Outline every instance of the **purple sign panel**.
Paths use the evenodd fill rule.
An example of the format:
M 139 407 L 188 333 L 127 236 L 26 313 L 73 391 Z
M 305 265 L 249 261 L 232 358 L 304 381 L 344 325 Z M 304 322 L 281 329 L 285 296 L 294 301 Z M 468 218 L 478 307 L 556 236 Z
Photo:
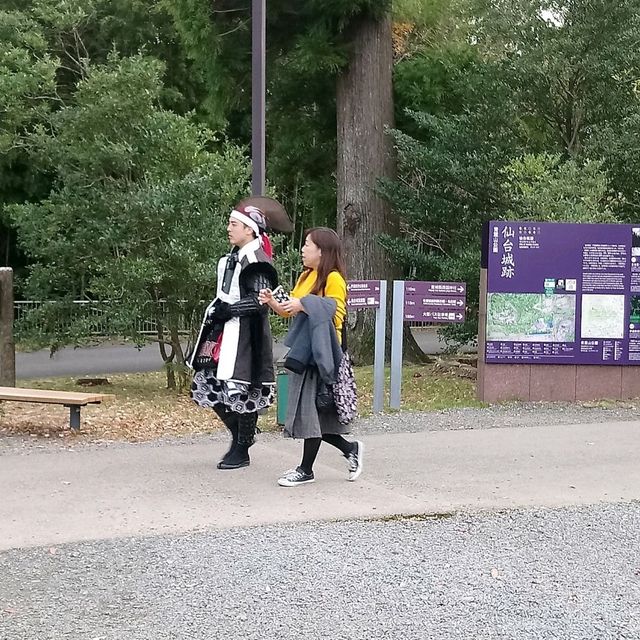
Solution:
M 591 364 L 640 365 L 640 225 L 539 223 L 529 222 L 490 222 L 487 252 L 488 284 L 486 343 L 485 361 L 490 363 Z
M 404 319 L 408 321 L 430 322 L 445 323 L 460 323 L 464 322 L 465 316 L 464 312 L 459 312 L 443 310 L 428 310 L 421 309 L 414 311 L 409 311 L 405 310 Z
M 466 295 L 466 283 L 438 282 L 421 282 L 409 281 L 404 284 L 404 320 L 418 322 L 449 323 L 462 323 L 465 319 Z
M 351 310 L 370 308 L 380 308 L 380 280 L 352 280 L 347 283 L 347 308 Z
M 435 297 L 413 296 L 405 294 L 405 307 L 420 307 L 420 306 L 432 308 L 436 307 L 444 309 L 464 309 L 465 305 L 465 299 L 460 297 L 456 298 L 450 297 Z
M 412 294 L 430 296 L 457 296 L 466 297 L 466 283 L 446 282 L 408 281 L 405 284 L 405 297 Z

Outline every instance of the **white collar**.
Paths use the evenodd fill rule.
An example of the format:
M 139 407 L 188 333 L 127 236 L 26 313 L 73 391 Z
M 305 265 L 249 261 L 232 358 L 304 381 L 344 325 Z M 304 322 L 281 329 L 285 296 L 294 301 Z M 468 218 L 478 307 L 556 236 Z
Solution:
M 238 260 L 241 261 L 248 253 L 255 252 L 261 247 L 261 243 L 260 238 L 256 238 L 251 241 L 238 250 Z

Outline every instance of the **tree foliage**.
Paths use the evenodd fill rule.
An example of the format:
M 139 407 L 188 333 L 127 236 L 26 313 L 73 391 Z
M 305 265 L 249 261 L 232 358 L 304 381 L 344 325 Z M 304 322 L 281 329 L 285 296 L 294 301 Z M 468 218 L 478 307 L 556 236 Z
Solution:
M 636 85 L 640 67 L 636 43 L 640 35 L 639 0 L 611 4 L 602 0 L 552 2 L 544 0 L 471 0 L 463 4 L 457 29 L 440 30 L 438 40 L 423 40 L 423 48 L 398 61 L 394 75 L 400 126 L 393 134 L 399 158 L 398 181 L 381 183 L 380 190 L 390 201 L 402 224 L 401 238 L 383 237 L 382 242 L 395 260 L 404 267 L 406 277 L 467 281 L 469 298 L 468 321 L 464 327 L 448 328 L 444 334 L 462 341 L 475 337 L 481 228 L 489 219 L 528 219 L 554 221 L 615 222 L 637 215 L 637 127 L 639 112 Z
M 463 278 L 469 283 L 470 321 L 459 337 L 473 335 L 480 234 L 484 222 L 493 218 L 600 221 L 637 220 L 640 201 L 640 136 L 639 79 L 640 0 L 395 0 L 310 0 L 304 3 L 270 0 L 267 4 L 267 175 L 270 192 L 284 202 L 296 223 L 295 237 L 282 245 L 282 267 L 291 279 L 303 228 L 336 223 L 338 79 L 349 69 L 360 27 L 367 20 L 393 15 L 395 128 L 390 132 L 398 159 L 397 179 L 381 179 L 378 190 L 391 205 L 401 231 L 379 239 L 405 277 L 453 280 Z M 4 0 L 0 21 L 0 259 L 19 268 L 31 262 L 27 292 L 67 300 L 80 297 L 123 300 L 113 315 L 113 331 L 131 327 L 136 297 L 146 304 L 168 295 L 176 281 L 191 282 L 194 296 L 210 285 L 212 262 L 224 248 L 205 227 L 205 221 L 219 231 L 220 215 L 247 187 L 248 167 L 242 152 L 250 141 L 250 3 L 230 0 Z M 129 302 L 118 296 L 126 284 L 133 291 Z M 158 253 L 154 268 L 151 247 Z
M 640 53 L 637 44 L 640 27 L 639 4 L 637 0 L 623 0 L 613 3 L 603 0 L 496 0 L 471 2 L 476 14 L 472 34 L 483 54 L 497 60 L 509 86 L 516 94 L 523 123 L 530 129 L 532 136 L 572 156 L 579 155 L 584 144 L 599 126 L 618 120 L 628 112 L 640 63 Z
M 240 149 L 227 144 L 223 151 L 209 151 L 213 133 L 160 106 L 162 64 L 146 57 L 122 58 L 114 54 L 106 65 L 93 67 L 88 77 L 79 83 L 74 104 L 53 113 L 48 127 L 39 127 L 28 139 L 33 160 L 42 164 L 42 169 L 53 173 L 54 187 L 49 197 L 39 202 L 15 205 L 9 209 L 25 249 L 33 260 L 26 288 L 33 298 L 71 305 L 73 300 L 87 300 L 105 311 L 109 333 L 143 341 L 136 328 L 142 320 L 155 319 L 161 351 L 167 365 L 175 365 L 180 373 L 185 360 L 178 334 L 180 316 L 197 314 L 203 299 L 211 299 L 216 261 L 228 248 L 224 231 L 229 209 L 245 192 L 249 169 Z M 91 334 L 90 318 L 80 317 L 71 327 L 55 325 L 57 305 L 50 305 L 49 332 L 62 344 Z
M 35 22 L 25 13 L 18 11 L 0 11 L 0 40 L 3 45 L 0 54 L 0 264 L 5 264 L 16 257 L 14 237 L 10 230 L 5 210 L 5 204 L 22 200 L 37 195 L 41 180 L 29 167 L 23 149 L 23 137 L 26 131 L 45 118 L 50 111 L 56 98 L 56 78 L 57 61 L 48 51 L 44 35 Z
M 582 165 L 573 159 L 563 162 L 560 155 L 527 155 L 510 162 L 503 170 L 505 180 L 502 186 L 505 196 L 509 201 L 509 207 L 504 216 L 511 219 L 526 219 L 549 222 L 604 223 L 613 223 L 619 221 L 616 215 L 620 202 L 613 196 L 606 173 L 602 169 L 601 163 L 586 160 Z

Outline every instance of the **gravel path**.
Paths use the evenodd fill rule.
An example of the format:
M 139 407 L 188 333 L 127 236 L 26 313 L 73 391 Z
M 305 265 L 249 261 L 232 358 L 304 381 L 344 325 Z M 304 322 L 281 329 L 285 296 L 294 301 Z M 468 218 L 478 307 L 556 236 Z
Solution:
M 364 433 L 397 432 L 410 432 L 490 428 L 550 426 L 563 424 L 600 423 L 612 421 L 640 420 L 640 407 L 631 403 L 612 403 L 608 406 L 595 404 L 529 403 L 508 403 L 479 408 L 465 408 L 445 410 L 433 412 L 402 412 L 372 416 L 361 420 L 355 429 Z
M 640 420 L 640 405 L 618 402 L 606 404 L 516 403 L 494 405 L 483 408 L 466 408 L 429 412 L 401 412 L 375 415 L 360 419 L 354 424 L 353 432 L 361 434 L 372 433 L 391 433 L 489 428 L 550 426 L 563 424 L 600 423 L 614 421 Z M 67 438 L 63 439 L 8 435 L 0 433 L 0 456 L 6 454 L 65 449 L 76 449 L 81 447 L 124 446 L 140 446 L 120 442 L 85 440 L 82 435 L 71 441 Z M 207 440 L 227 440 L 227 434 L 223 431 L 213 434 L 156 440 L 147 444 L 152 447 L 175 442 L 192 443 Z M 263 433 L 260 438 L 280 438 L 280 433 Z
M 311 524 L 79 544 L 50 548 L 0 553 L 0 637 L 4 640 L 93 640 L 304 639 L 360 640 L 382 638 L 453 640 L 534 639 L 593 640 L 640 638 L 640 503 L 574 509 L 517 511 L 491 514 L 467 514 L 442 519 Z

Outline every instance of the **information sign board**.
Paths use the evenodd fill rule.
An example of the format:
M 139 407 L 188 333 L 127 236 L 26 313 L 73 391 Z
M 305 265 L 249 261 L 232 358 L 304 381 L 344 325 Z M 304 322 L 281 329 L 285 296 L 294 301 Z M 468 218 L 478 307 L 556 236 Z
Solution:
M 487 251 L 487 313 L 485 362 L 490 363 L 591 364 L 640 364 L 640 224 L 575 224 L 495 221 L 490 223 Z

